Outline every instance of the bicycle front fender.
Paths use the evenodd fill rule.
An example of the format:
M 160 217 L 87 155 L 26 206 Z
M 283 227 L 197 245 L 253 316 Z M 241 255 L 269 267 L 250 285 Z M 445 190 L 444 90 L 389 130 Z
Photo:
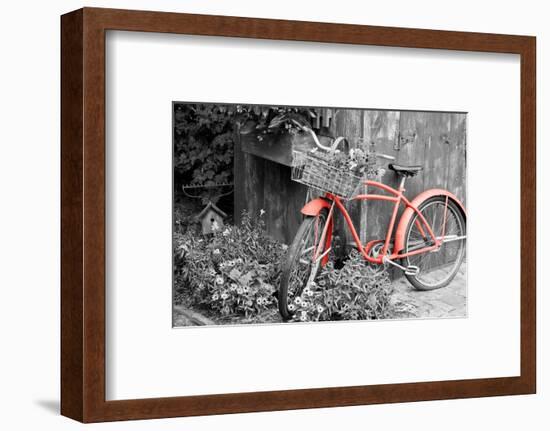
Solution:
M 322 198 L 317 198 L 310 201 L 301 209 L 301 213 L 308 216 L 314 216 L 318 215 L 323 208 L 330 209 L 331 205 L 328 201 Z
M 433 197 L 441 196 L 446 197 L 455 202 L 462 212 L 466 220 L 466 209 L 457 197 L 452 193 L 443 189 L 430 189 L 421 193 L 411 201 L 411 205 L 404 210 L 396 230 L 395 236 L 394 253 L 400 253 L 405 247 L 405 236 L 408 225 L 415 213 L 415 208 L 418 209 L 424 201 Z
M 316 216 L 325 208 L 330 210 L 331 204 L 326 199 L 320 198 L 316 198 L 307 203 L 301 210 L 301 213 L 307 216 Z M 331 247 L 333 226 L 333 219 L 334 218 L 330 217 L 328 229 L 325 241 L 325 249 Z M 327 263 L 329 258 L 328 254 L 324 256 L 321 262 L 322 267 Z

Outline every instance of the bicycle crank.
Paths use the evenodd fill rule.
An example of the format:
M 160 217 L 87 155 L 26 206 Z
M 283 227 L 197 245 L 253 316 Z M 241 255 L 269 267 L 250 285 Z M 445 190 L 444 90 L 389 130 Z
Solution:
M 374 259 L 378 259 L 382 252 L 383 247 L 383 243 L 382 241 L 376 244 L 375 244 L 369 249 L 368 253 L 369 257 Z M 371 268 L 375 273 L 380 273 L 384 271 L 387 265 L 382 265 L 371 263 L 365 260 L 365 264 Z M 388 248 L 387 255 L 391 254 L 391 250 Z
M 375 259 L 379 258 L 382 252 L 384 246 L 384 242 L 380 241 L 372 246 L 369 251 L 369 256 Z M 391 242 L 386 252 L 387 255 L 391 255 L 392 251 L 393 244 Z

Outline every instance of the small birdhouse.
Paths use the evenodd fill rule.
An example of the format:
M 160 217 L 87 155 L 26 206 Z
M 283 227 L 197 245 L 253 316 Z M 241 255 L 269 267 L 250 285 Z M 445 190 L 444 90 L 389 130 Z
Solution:
M 227 214 L 220 210 L 216 205 L 210 202 L 208 204 L 201 212 L 197 217 L 202 226 L 202 233 L 206 235 L 222 229 L 223 225 L 223 219 L 227 217 Z

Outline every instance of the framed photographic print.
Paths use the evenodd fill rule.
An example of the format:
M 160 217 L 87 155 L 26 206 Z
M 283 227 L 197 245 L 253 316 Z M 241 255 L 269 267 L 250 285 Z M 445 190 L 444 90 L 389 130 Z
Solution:
M 174 294 L 173 319 L 175 327 L 199 325 L 420 318 L 467 317 L 466 260 L 466 113 L 252 105 L 237 105 L 175 102 L 173 106 L 174 126 L 173 181 L 174 217 Z M 370 189 L 386 193 L 367 193 Z
M 138 419 L 535 393 L 536 384 L 535 315 L 536 266 L 535 37 L 106 9 L 86 8 L 61 16 L 62 129 L 61 414 L 85 422 Z

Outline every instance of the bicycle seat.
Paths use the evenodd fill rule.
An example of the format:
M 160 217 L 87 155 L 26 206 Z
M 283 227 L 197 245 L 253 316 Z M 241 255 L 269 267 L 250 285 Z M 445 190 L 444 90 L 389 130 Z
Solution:
M 423 170 L 423 167 L 418 165 L 412 166 L 406 166 L 394 164 L 389 164 L 388 168 L 400 175 L 408 177 L 412 177 L 419 173 L 419 172 Z

